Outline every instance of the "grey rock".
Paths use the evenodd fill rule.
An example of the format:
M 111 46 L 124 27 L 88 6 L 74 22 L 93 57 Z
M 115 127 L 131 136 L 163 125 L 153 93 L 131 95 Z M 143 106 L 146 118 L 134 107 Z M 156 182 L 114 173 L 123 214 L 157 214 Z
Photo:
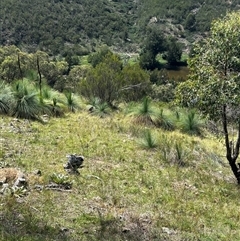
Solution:
M 23 177 L 18 177 L 13 186 L 16 187 L 26 187 L 28 184 L 27 180 Z
M 70 154 L 66 156 L 68 158 L 68 162 L 64 165 L 64 169 L 66 169 L 66 170 L 78 173 L 78 171 L 77 169 L 84 167 L 82 166 L 84 159 L 84 157 L 83 156 L 79 156 L 75 154 Z

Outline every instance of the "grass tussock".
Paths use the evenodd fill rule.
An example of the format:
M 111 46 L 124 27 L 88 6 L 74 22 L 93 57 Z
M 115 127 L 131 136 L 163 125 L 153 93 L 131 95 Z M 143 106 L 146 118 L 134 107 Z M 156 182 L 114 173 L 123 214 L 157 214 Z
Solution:
M 183 240 L 231 240 L 235 241 L 239 240 L 240 230 L 238 210 L 239 190 L 229 168 L 222 157 L 223 147 L 213 138 L 202 138 L 185 134 L 179 130 L 172 131 L 164 130 L 155 126 L 148 130 L 131 122 L 132 117 L 126 116 L 120 112 L 104 118 L 84 112 L 65 112 L 65 118 L 50 118 L 48 123 L 44 124 L 6 117 L 0 119 L 1 135 L 0 142 L 0 164 L 4 166 L 17 167 L 26 173 L 30 181 L 27 195 L 17 197 L 11 194 L 0 195 L 0 236 L 2 240 L 61 240 L 99 240 L 168 240 L 172 241 Z M 80 171 L 80 175 L 67 175 L 63 167 L 67 160 L 66 155 L 76 153 L 85 157 L 84 166 Z M 46 188 L 50 181 L 64 186 L 71 184 L 69 189 L 54 190 Z M 139 139 L 143 138 L 145 142 L 145 147 L 139 144 Z M 36 170 L 41 170 L 41 176 L 36 176 Z
M 144 125 L 151 126 L 155 125 L 154 121 L 157 116 L 157 112 L 155 107 L 152 105 L 151 100 L 147 97 L 145 97 L 141 103 L 135 106 L 131 106 L 131 107 L 129 111 L 129 115 L 133 116 L 133 122 L 136 124 L 140 124 Z

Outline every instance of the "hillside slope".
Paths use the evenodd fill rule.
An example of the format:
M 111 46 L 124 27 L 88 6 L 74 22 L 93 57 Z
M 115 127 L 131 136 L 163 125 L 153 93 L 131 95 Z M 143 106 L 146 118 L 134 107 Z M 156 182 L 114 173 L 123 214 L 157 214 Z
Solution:
M 209 30 L 211 20 L 226 13 L 226 11 L 239 9 L 239 4 L 235 1 L 225 1 L 221 0 L 215 1 L 210 0 L 204 1 L 197 1 L 191 0 L 170 2 L 162 0 L 148 0 L 136 1 L 116 0 L 112 1 L 102 0 L 97 1 L 89 0 L 76 0 L 72 1 L 68 0 L 25 0 L 21 1 L 13 0 L 2 0 L 0 11 L 0 44 L 4 45 L 8 44 L 12 44 L 32 50 L 39 48 L 45 51 L 55 54 L 62 53 L 70 48 L 74 48 L 74 51 L 82 54 L 91 51 L 99 45 L 104 44 L 131 51 L 136 51 L 141 41 L 145 36 L 147 26 L 153 25 L 162 28 L 166 34 L 172 34 L 193 41 L 194 34 L 203 32 Z
M 185 240 L 198 241 L 215 240 L 224 241 L 228 240 L 239 241 L 240 231 L 238 208 L 239 192 L 228 166 L 221 161 L 222 147 L 217 140 L 212 137 L 201 138 L 184 135 L 178 132 L 168 132 L 158 129 L 152 129 L 158 141 L 159 145 L 154 149 L 144 149 L 139 143 L 143 129 L 132 122 L 131 118 L 125 116 L 121 113 L 105 118 L 95 117 L 83 111 L 81 113 L 69 114 L 62 118 L 53 118 L 45 125 L 39 123 L 9 118 L 0 118 L 1 137 L 0 162 L 2 167 L 9 166 L 19 168 L 26 173 L 30 181 L 27 195 L 19 190 L 11 190 L 4 195 L 0 195 L 0 239 L 5 241 L 12 240 L 30 241 L 56 240 L 61 241 L 70 240 L 115 241 L 128 240 L 134 241 L 145 240 L 163 240 L 176 241 Z M 68 175 L 63 167 L 67 160 L 66 155 L 75 153 L 85 156 L 84 166 L 80 171 L 80 175 Z M 72 188 L 68 189 L 60 188 L 50 188 L 52 176 L 57 184 L 72 183 Z M 175 162 L 177 155 L 176 143 L 181 143 L 180 153 L 182 164 Z

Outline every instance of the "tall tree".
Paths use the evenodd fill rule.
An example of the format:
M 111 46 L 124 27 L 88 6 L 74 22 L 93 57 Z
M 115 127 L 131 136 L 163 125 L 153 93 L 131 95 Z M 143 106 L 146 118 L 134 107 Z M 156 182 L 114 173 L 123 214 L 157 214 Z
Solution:
M 240 37 L 240 12 L 233 12 L 228 14 L 222 19 L 215 20 L 212 24 L 210 35 L 204 42 L 204 44 L 199 44 L 194 47 L 194 55 L 189 62 L 190 72 L 189 80 L 187 82 L 180 84 L 177 90 L 177 99 L 184 104 L 194 105 L 200 108 L 204 113 L 209 115 L 213 119 L 221 121 L 225 140 L 226 156 L 232 171 L 238 182 L 240 185 L 240 166 L 237 162 L 240 146 L 240 99 L 239 95 L 240 89 L 240 77 L 239 73 L 240 67 L 240 47 L 239 43 Z M 235 140 L 230 136 L 229 129 L 230 125 L 234 125 L 236 132 Z
M 180 43 L 176 41 L 178 40 L 176 38 L 171 36 L 171 37 L 168 38 L 166 42 L 166 51 L 163 55 L 163 59 L 167 60 L 168 64 L 173 66 L 177 64 L 181 59 L 182 53 L 182 49 Z
M 149 69 L 152 70 L 156 68 L 158 63 L 156 60 L 156 56 L 160 53 L 164 52 L 165 50 L 165 39 L 162 33 L 158 30 L 154 29 L 150 29 L 148 32 L 148 37 L 147 37 L 141 53 L 140 54 L 140 66 L 145 69 Z

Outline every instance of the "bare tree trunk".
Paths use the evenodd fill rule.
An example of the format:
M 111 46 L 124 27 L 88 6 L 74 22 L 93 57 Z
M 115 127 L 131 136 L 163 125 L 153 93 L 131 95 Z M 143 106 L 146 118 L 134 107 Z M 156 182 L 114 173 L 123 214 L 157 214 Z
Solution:
M 22 79 L 23 81 L 23 72 L 21 68 L 21 65 L 19 53 L 18 54 L 18 66 L 21 80 Z
M 42 78 L 41 74 L 39 61 L 39 57 L 37 55 L 37 67 L 39 78 L 39 83 L 40 97 L 40 101 L 42 101 Z
M 240 184 L 240 165 L 236 163 L 237 159 L 239 155 L 240 143 L 240 120 L 238 123 L 238 129 L 237 140 L 235 146 L 234 145 L 229 139 L 228 125 L 226 111 L 226 105 L 223 106 L 222 115 L 222 121 L 225 138 L 226 153 L 226 157 L 228 161 L 232 171 L 237 180 L 238 184 Z

